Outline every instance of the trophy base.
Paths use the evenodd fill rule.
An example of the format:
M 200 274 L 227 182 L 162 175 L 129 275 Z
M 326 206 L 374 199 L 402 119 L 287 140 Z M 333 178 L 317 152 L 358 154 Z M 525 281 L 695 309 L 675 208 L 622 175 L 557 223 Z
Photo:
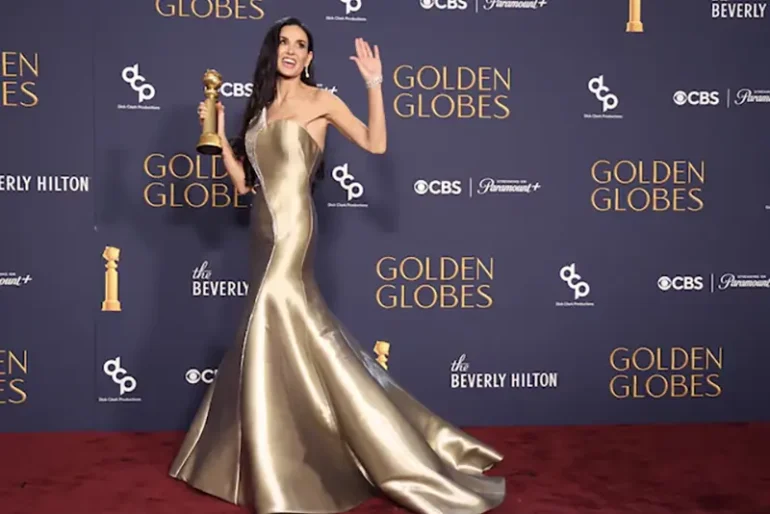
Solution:
M 196 149 L 198 153 L 206 155 L 218 155 L 222 153 L 222 145 L 218 134 L 202 134 L 198 142 Z
M 102 303 L 102 312 L 121 312 L 121 306 L 120 301 L 114 300 L 107 300 Z
M 640 21 L 629 21 L 627 24 L 626 28 L 626 32 L 633 33 L 643 33 L 643 23 Z

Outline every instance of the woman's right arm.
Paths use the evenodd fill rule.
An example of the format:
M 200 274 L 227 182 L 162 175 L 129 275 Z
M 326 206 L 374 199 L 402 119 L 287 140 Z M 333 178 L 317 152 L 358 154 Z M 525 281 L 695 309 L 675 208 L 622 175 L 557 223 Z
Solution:
M 221 103 L 217 103 L 217 129 L 222 145 L 222 162 L 238 194 L 243 195 L 248 194 L 251 190 L 246 183 L 246 177 L 244 167 L 241 161 L 236 157 L 232 148 L 228 141 L 225 131 L 225 122 L 224 107 Z M 199 117 L 202 124 L 206 114 L 205 104 L 202 101 L 198 109 Z

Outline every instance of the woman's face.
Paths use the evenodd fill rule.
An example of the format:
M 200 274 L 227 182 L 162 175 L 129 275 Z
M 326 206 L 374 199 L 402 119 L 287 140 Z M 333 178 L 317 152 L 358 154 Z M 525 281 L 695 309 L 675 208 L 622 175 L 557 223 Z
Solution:
M 279 38 L 278 55 L 278 61 L 277 65 L 278 71 L 284 77 L 291 78 L 299 76 L 303 73 L 306 66 L 309 66 L 313 56 L 308 47 L 308 37 L 302 28 L 294 25 L 282 27 Z

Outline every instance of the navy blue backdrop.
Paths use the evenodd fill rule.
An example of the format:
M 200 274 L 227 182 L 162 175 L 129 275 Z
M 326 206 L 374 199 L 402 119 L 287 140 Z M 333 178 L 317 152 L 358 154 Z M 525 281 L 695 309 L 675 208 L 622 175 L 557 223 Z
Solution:
M 200 129 L 194 108 L 203 98 L 202 74 L 210 67 L 221 72 L 230 133 L 235 132 L 264 32 L 279 18 L 296 14 L 315 32 L 318 82 L 340 96 L 363 121 L 367 119 L 366 88 L 350 56 L 358 35 L 381 47 L 390 148 L 384 156 L 369 156 L 331 130 L 326 153 L 327 176 L 315 193 L 321 231 L 317 272 L 324 294 L 337 315 L 398 380 L 434 410 L 459 425 L 629 423 L 768 419 L 770 386 L 764 365 L 770 358 L 769 159 L 770 71 L 765 63 L 770 33 L 767 1 L 641 0 L 641 26 L 628 22 L 638 3 L 621 0 L 147 0 L 127 2 L 29 0 L 2 7 L 0 26 L 0 431 L 114 429 L 184 429 L 234 334 L 246 291 L 248 199 L 236 197 L 219 159 L 195 154 Z

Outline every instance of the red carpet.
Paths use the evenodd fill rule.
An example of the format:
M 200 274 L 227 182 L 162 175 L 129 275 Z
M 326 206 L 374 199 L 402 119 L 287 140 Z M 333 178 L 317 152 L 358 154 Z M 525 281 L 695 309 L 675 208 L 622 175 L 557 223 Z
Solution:
M 471 433 L 495 445 L 507 458 L 492 474 L 507 476 L 508 500 L 494 513 L 549 514 L 648 514 L 681 513 L 770 514 L 770 424 L 717 424 L 711 425 L 502 428 L 468 429 Z M 199 493 L 165 475 L 183 434 L 179 433 L 69 433 L 65 434 L 0 434 L 0 514 L 244 514 L 248 512 Z M 354 510 L 351 514 L 403 513 L 407 512 L 377 498 Z

